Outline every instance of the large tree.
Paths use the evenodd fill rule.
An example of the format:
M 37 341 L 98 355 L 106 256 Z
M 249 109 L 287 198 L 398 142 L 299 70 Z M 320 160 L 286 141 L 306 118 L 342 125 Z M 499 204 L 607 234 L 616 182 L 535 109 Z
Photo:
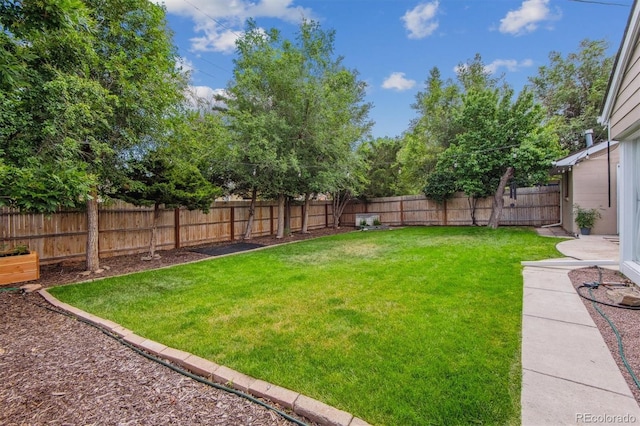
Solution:
M 370 105 L 363 103 L 365 85 L 357 79 L 357 74 L 345 68 L 333 54 L 334 32 L 324 32 L 316 22 L 303 21 L 294 41 L 284 39 L 278 30 L 272 29 L 266 32 L 258 28 L 254 21 L 249 21 L 245 33 L 237 42 L 238 57 L 235 61 L 234 77 L 228 88 L 226 97 L 227 115 L 232 129 L 234 160 L 244 174 L 235 176 L 237 187 L 252 194 L 253 205 L 257 195 L 278 199 L 278 238 L 283 238 L 285 230 L 285 201 L 304 194 L 307 205 L 312 193 L 330 191 L 339 179 L 336 164 L 345 162 L 352 152 L 353 146 L 368 130 L 369 124 L 366 118 Z M 245 236 L 250 236 L 251 218 Z
M 62 207 L 72 208 L 83 204 L 89 187 L 97 181 L 89 171 L 87 162 L 77 161 L 80 147 L 96 146 L 98 142 L 93 136 L 93 130 L 102 130 L 112 115 L 113 97 L 90 77 L 89 70 L 96 60 L 89 28 L 93 25 L 88 10 L 82 2 L 70 0 L 66 2 L 45 1 L 39 2 L 21 2 L 5 1 L 0 4 L 0 124 L 0 205 L 9 205 L 24 211 L 51 213 Z
M 429 75 L 425 83 L 425 89 L 416 95 L 416 101 L 411 106 L 419 115 L 411 122 L 409 130 L 403 135 L 403 144 L 398 154 L 398 159 L 402 167 L 401 182 L 404 192 L 416 194 L 422 191 L 426 182 L 426 177 L 434 168 L 437 161 L 437 155 L 449 146 L 457 132 L 454 126 L 452 112 L 460 103 L 460 86 L 451 80 L 443 81 L 439 68 L 435 67 L 430 70 Z
M 176 137 L 172 144 L 156 144 L 144 154 L 143 158 L 131 158 L 126 167 L 126 176 L 118 191 L 118 197 L 135 205 L 154 207 L 149 246 L 149 255 L 142 260 L 150 260 L 160 257 L 156 252 L 157 240 L 157 230 L 161 205 L 166 208 L 179 207 L 185 207 L 190 210 L 200 210 L 207 213 L 215 197 L 221 194 L 220 190 L 205 179 L 201 170 L 195 165 L 190 156 L 184 154 L 184 150 L 176 149 L 181 139 Z
M 0 74 L 0 107 L 6 126 L 0 134 L 0 149 L 3 153 L 0 177 L 1 203 L 32 211 L 51 212 L 60 207 L 74 207 L 86 204 L 88 229 L 87 248 L 87 270 L 99 270 L 98 244 L 98 200 L 114 193 L 125 158 L 141 143 L 162 133 L 168 109 L 181 101 L 184 80 L 175 67 L 176 53 L 167 27 L 163 8 L 145 0 L 125 0 L 109 2 L 101 0 L 42 1 L 7 1 L 0 4 L 1 43 L 0 62 L 7 64 L 7 71 Z
M 614 57 L 607 55 L 608 43 L 603 40 L 593 40 L 585 39 L 580 42 L 579 50 L 563 56 L 560 52 L 552 51 L 549 55 L 549 64 L 539 67 L 537 75 L 529 79 L 537 100 L 543 104 L 546 108 L 548 118 L 555 122 L 556 131 L 562 147 L 574 151 L 585 146 L 585 130 L 593 129 L 595 142 L 606 140 L 608 136 L 605 129 L 596 122 L 601 103 L 604 98 Z
M 480 55 L 476 54 L 474 58 L 458 65 L 456 69 L 456 79 L 443 80 L 440 71 L 437 67 L 432 68 L 426 81 L 424 91 L 420 91 L 416 96 L 416 100 L 412 107 L 419 115 L 411 122 L 409 130 L 403 135 L 403 145 L 398 154 L 398 159 L 402 169 L 401 184 L 405 193 L 417 194 L 421 192 L 427 183 L 427 178 L 434 170 L 438 160 L 438 156 L 453 143 L 457 134 L 462 130 L 455 118 L 455 111 L 461 108 L 463 95 L 471 90 L 486 88 L 492 88 L 502 90 L 506 87 L 502 77 L 493 77 L 484 64 Z
M 401 195 L 405 195 L 402 191 L 400 183 L 400 178 L 405 172 L 401 167 L 397 159 L 398 153 L 402 146 L 402 141 L 398 138 L 378 138 L 361 144 L 358 148 L 358 153 L 363 160 L 367 165 L 367 183 L 360 195 L 365 198 L 386 197 Z

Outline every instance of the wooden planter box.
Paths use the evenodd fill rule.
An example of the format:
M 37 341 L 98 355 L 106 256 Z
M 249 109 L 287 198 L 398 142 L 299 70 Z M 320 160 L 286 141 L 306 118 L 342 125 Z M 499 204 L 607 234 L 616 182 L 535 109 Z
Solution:
M 0 257 L 0 285 L 3 285 L 39 279 L 39 258 L 37 252 L 33 251 L 28 254 L 23 255 Z

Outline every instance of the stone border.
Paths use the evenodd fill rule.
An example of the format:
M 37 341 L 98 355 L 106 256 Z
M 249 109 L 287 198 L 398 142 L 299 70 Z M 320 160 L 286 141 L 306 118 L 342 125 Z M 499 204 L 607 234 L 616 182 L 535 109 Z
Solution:
M 258 398 L 263 398 L 291 410 L 295 413 L 321 425 L 334 426 L 368 426 L 367 422 L 346 412 L 291 390 L 257 379 L 191 354 L 142 337 L 114 322 L 95 316 L 58 300 L 43 288 L 39 293 L 48 303 L 69 313 L 85 320 L 118 336 L 124 341 L 157 357 L 165 359 L 194 374 Z

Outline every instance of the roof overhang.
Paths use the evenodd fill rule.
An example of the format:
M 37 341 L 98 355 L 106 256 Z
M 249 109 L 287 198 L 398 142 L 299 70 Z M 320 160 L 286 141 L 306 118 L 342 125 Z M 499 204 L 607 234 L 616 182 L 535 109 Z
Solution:
M 550 172 L 551 175 L 558 175 L 570 171 L 573 167 L 581 162 L 589 159 L 591 155 L 595 155 L 600 153 L 608 148 L 615 147 L 618 143 L 618 141 L 604 141 L 606 142 L 601 142 L 592 146 L 581 150 L 573 154 L 553 162 L 552 168 Z

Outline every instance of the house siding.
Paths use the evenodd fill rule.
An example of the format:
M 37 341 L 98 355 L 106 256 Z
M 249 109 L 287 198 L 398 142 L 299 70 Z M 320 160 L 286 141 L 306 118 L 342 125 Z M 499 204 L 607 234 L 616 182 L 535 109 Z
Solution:
M 610 139 L 620 141 L 620 166 L 618 174 L 620 255 L 620 271 L 637 284 L 640 284 L 640 212 L 638 208 L 640 201 L 640 125 L 640 1 L 635 0 L 632 9 L 616 61 L 599 121 L 608 125 Z
M 621 140 L 636 132 L 640 123 L 639 119 L 640 115 L 640 102 L 637 101 L 640 97 L 640 38 L 637 38 L 633 46 L 632 55 L 623 75 L 619 90 L 616 96 L 610 119 L 611 125 L 611 138 L 615 140 Z
M 577 204 L 586 209 L 594 208 L 598 210 L 602 216 L 591 231 L 593 234 L 608 235 L 614 235 L 618 233 L 617 214 L 617 166 L 621 155 L 617 144 L 610 148 L 609 159 L 605 150 L 582 161 L 573 167 L 571 171 L 564 175 L 562 179 L 569 179 L 569 194 L 562 194 L 564 229 L 573 234 L 581 232 L 573 220 L 573 205 Z M 609 207 L 609 196 L 611 203 Z

